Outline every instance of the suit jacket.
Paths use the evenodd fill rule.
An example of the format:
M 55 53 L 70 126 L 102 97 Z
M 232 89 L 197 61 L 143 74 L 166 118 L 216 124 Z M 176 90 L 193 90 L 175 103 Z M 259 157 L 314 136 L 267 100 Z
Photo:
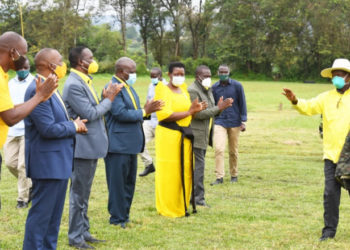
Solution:
M 27 176 L 28 177 L 36 179 L 67 179 L 71 176 L 73 164 L 74 142 L 74 138 L 76 133 L 76 129 L 74 123 L 68 119 L 67 114 L 62 103 L 54 93 L 51 98 L 37 106 L 27 118 L 25 118 L 25 156 Z M 29 100 L 36 93 L 36 83 L 34 79 L 28 88 L 25 95 L 25 101 Z
M 110 109 L 112 104 L 110 100 L 106 98 L 101 103 L 97 104 L 95 99 L 86 83 L 84 81 L 78 74 L 71 72 L 66 81 L 64 87 L 62 97 L 64 101 L 70 117 L 74 119 L 79 116 L 82 119 L 87 119 L 86 127 L 88 128 L 87 134 L 77 134 L 76 138 L 75 153 L 74 157 L 84 159 L 98 159 L 106 156 L 108 148 L 108 141 L 106 129 L 103 116 Z
M 220 113 L 219 108 L 215 104 L 215 103 L 211 88 L 210 87 L 207 91 L 197 80 L 188 87 L 188 91 L 193 102 L 197 97 L 199 102 L 205 101 L 208 105 L 207 109 L 206 109 L 195 114 L 195 115 L 191 122 L 191 126 L 194 136 L 194 148 L 207 149 L 208 144 L 212 139 L 212 134 L 214 133 L 210 133 L 212 128 L 209 128 L 210 118 L 213 118 L 212 125 L 214 124 L 214 117 Z
M 122 88 L 122 89 L 113 101 L 111 109 L 105 115 L 108 133 L 109 141 L 109 147 L 108 152 L 114 153 L 129 154 L 137 154 L 143 151 L 145 142 L 142 125 L 143 121 L 143 112 L 140 106 L 139 98 L 137 94 L 134 89 L 130 85 L 130 90 L 134 97 L 137 106 L 136 110 L 131 98 L 128 93 L 126 87 Z M 118 84 L 120 83 L 113 75 L 112 79 L 112 83 Z

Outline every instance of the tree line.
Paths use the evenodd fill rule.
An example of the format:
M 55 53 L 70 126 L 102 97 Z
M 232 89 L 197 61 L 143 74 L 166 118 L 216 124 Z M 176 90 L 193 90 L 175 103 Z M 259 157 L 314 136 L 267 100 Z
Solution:
M 78 45 L 88 46 L 93 51 L 101 66 L 101 71 L 110 72 L 113 68 L 115 59 L 126 54 L 131 57 L 139 64 L 138 71 L 145 74 L 151 66 L 165 67 L 170 61 L 181 60 L 185 63 L 188 72 L 193 74 L 196 66 L 200 64 L 207 64 L 215 74 L 220 63 L 228 64 L 235 73 L 246 77 L 283 79 L 288 80 L 306 80 L 319 79 L 320 70 L 331 65 L 333 59 L 341 57 L 350 58 L 350 0 L 196 0 L 98 0 L 56 0 L 50 1 L 34 0 L 22 5 L 22 12 L 25 36 L 29 45 L 29 55 L 34 55 L 41 47 L 52 47 L 58 49 L 67 58 L 69 49 Z M 0 33 L 11 30 L 21 33 L 20 13 L 19 8 L 20 1 L 3 0 L 0 4 Z M 112 18 L 117 25 L 98 25 L 93 20 L 104 19 L 106 12 L 113 10 Z

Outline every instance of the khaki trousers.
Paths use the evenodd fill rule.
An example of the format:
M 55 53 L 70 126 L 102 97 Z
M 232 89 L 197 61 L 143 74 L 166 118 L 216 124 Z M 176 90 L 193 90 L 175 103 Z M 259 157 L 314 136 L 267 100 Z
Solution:
M 227 140 L 228 137 L 229 153 L 229 164 L 231 177 L 237 177 L 238 173 L 238 140 L 240 132 L 240 127 L 225 128 L 219 125 L 215 125 L 214 130 L 214 136 L 215 158 L 216 169 L 215 171 L 217 179 L 223 178 L 225 174 L 224 165 L 224 161 L 225 157 L 224 156 Z
M 151 155 L 150 156 L 149 152 L 146 147 L 149 142 L 153 139 L 155 138 L 155 128 L 153 128 L 149 122 L 144 122 L 143 125 L 143 129 L 145 137 L 145 147 L 143 152 L 141 153 L 140 154 L 142 160 L 145 166 L 146 167 L 152 164 L 153 162 Z
M 29 196 L 29 191 L 32 185 L 31 179 L 26 177 L 25 161 L 24 140 L 24 136 L 20 136 L 16 137 L 8 136 L 3 148 L 4 156 L 4 160 L 5 164 L 13 175 L 18 179 L 17 183 L 18 189 L 18 196 L 17 201 L 28 202 Z

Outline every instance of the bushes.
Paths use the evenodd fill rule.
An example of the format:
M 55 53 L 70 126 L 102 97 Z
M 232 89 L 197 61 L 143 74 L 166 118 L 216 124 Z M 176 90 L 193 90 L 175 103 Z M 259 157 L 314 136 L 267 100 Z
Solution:
M 215 75 L 217 71 L 219 66 L 220 66 L 220 62 L 219 62 L 214 59 L 208 58 L 206 57 L 195 59 L 189 57 L 183 60 L 180 61 L 185 64 L 186 70 L 186 74 L 189 75 L 195 75 L 195 71 L 197 67 L 201 65 L 205 65 L 209 67 L 211 71 L 212 75 Z

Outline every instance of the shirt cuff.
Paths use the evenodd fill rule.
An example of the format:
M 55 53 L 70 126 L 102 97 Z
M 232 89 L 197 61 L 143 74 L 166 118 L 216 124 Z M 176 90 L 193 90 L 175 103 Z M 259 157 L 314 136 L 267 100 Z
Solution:
M 78 127 L 79 128 L 76 122 L 73 121 L 74 125 L 75 125 L 76 131 L 78 131 Z

